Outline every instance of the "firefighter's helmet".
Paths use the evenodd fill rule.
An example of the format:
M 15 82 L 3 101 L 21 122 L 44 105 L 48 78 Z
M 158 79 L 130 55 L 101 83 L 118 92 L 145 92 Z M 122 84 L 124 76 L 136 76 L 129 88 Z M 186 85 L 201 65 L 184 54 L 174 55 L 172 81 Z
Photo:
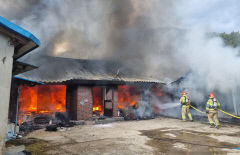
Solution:
M 184 91 L 183 90 L 182 95 L 187 95 L 187 93 L 188 92 Z
M 215 98 L 215 97 L 214 93 L 210 93 L 209 96 L 209 98 Z

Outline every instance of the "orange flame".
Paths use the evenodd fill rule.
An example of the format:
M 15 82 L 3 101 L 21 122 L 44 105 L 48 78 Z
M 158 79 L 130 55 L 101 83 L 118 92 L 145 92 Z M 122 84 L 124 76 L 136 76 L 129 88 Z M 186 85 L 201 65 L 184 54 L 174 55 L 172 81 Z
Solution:
M 19 107 L 18 122 L 20 123 L 24 122 L 26 117 L 30 117 L 32 115 L 44 114 L 48 114 L 58 112 L 65 112 L 66 110 L 66 86 L 64 85 L 43 85 L 39 86 L 36 86 L 32 87 L 26 86 L 21 86 L 20 89 Z
M 118 107 L 119 109 L 123 109 L 128 107 L 135 106 L 139 100 L 139 95 L 136 91 L 135 87 L 131 86 L 125 86 L 121 85 L 123 86 L 118 86 Z
M 102 88 L 100 87 L 93 87 L 92 92 L 93 90 L 93 111 L 94 113 L 98 113 L 102 114 L 104 113 L 103 110 L 103 105 L 102 100 L 103 100 L 102 96 L 103 92 L 102 94 Z

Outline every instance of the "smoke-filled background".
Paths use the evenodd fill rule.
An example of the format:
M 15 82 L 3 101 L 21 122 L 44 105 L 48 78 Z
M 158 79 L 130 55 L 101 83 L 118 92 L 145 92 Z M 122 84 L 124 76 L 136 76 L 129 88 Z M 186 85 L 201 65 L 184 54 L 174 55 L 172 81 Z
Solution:
M 222 105 L 223 109 L 239 114 L 239 105 L 240 101 L 239 96 L 240 61 L 238 55 L 238 49 L 226 47 L 220 38 L 214 38 L 207 35 L 210 32 L 224 32 L 238 31 L 238 22 L 236 17 L 240 14 L 236 5 L 237 0 L 231 0 L 226 2 L 222 0 L 214 0 L 210 2 L 206 0 L 193 0 L 188 2 L 183 0 L 178 1 L 172 0 L 74 0 L 10 0 L 8 1 L 0 0 L 1 4 L 0 9 L 0 15 L 6 18 L 25 28 L 36 35 L 41 40 L 41 47 L 24 57 L 23 61 L 40 66 L 44 59 L 44 55 L 86 59 L 108 59 L 120 62 L 142 74 L 167 81 L 174 81 L 182 76 L 186 76 L 180 83 L 180 90 L 186 89 L 198 107 L 204 107 L 208 93 L 215 92 Z M 181 91 L 174 89 L 170 84 L 169 89 L 178 96 Z M 173 107 L 165 105 L 164 107 Z M 173 103 L 177 106 L 176 102 Z
M 38 55 L 47 55 L 87 59 L 107 59 L 119 61 L 134 69 L 140 73 L 150 76 L 156 76 L 162 79 L 169 77 L 175 79 L 181 75 L 181 71 L 179 71 L 179 63 L 174 54 L 176 50 L 177 38 L 180 37 L 182 29 L 176 15 L 175 9 L 176 4 L 171 1 L 165 0 L 120 0 L 81 0 L 77 1 L 67 0 L 57 0 L 53 1 L 45 0 L 22 0 L 24 1 L 11 0 L 13 1 L 1 2 L 0 11 L 1 15 L 11 20 L 32 32 L 41 40 L 41 48 L 28 55 L 24 60 L 29 61 L 37 65 L 41 64 L 41 60 Z M 169 60 L 175 61 L 176 63 L 169 62 Z

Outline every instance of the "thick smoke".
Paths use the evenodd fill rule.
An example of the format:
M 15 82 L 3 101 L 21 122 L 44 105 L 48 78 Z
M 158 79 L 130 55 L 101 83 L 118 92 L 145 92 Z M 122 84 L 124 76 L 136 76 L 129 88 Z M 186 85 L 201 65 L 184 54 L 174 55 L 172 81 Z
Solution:
M 235 48 L 227 47 L 220 38 L 212 38 L 207 35 L 207 31 L 202 28 L 197 27 L 193 29 L 187 33 L 186 38 L 187 46 L 183 45 L 179 51 L 178 56 L 184 58 L 183 60 L 191 69 L 191 71 L 181 83 L 180 85 L 183 89 L 187 89 L 192 97 L 200 106 L 205 104 L 209 93 L 213 91 L 222 104 L 222 108 L 235 113 L 235 114 L 239 114 L 239 103 L 240 99 L 238 93 L 239 95 L 240 78 L 240 69 L 239 71 L 240 63 L 240 59 L 238 55 L 239 48 Z
M 41 47 L 25 57 L 22 60 L 41 66 L 44 58 L 39 56 L 47 55 L 86 59 L 109 59 L 121 62 L 141 73 L 146 75 L 155 77 L 161 80 L 166 79 L 175 80 L 189 72 L 180 84 L 181 90 L 186 89 L 191 97 L 199 107 L 204 107 L 208 93 L 215 92 L 222 104 L 222 108 L 239 114 L 239 107 L 240 77 L 238 49 L 233 49 L 225 46 L 220 38 L 210 38 L 207 34 L 209 31 L 203 23 L 190 28 L 186 21 L 188 17 L 185 14 L 187 9 L 193 7 L 183 2 L 185 1 L 163 0 L 80 0 L 76 1 L 68 0 L 57 0 L 53 1 L 43 0 L 23 0 L 19 1 L 15 0 L 8 1 L 0 0 L 0 14 L 34 33 L 41 41 Z M 56 69 L 61 69 L 61 63 Z M 207 1 L 202 4 L 208 5 Z M 173 93 L 180 93 L 179 90 Z
M 176 51 L 178 42 L 182 32 L 179 21 L 176 17 L 175 9 L 176 5 L 172 0 L 120 0 L 122 1 L 114 0 L 81 0 L 77 1 L 65 0 L 57 0 L 53 1 L 43 0 L 25 0 L 19 1 L 15 0 L 4 2 L 0 0 L 1 4 L 0 9 L 0 14 L 34 33 L 41 41 L 41 47 L 22 59 L 36 65 L 42 64 L 39 56 L 44 55 L 60 56 L 65 57 L 87 59 L 109 59 L 119 61 L 142 74 L 159 78 L 162 80 L 167 77 L 174 80 L 180 76 L 185 69 L 179 69 L 180 63 L 173 53 Z
M 223 31 L 230 32 L 238 30 L 238 20 L 234 17 L 239 15 L 238 9 L 232 9 L 237 8 L 235 0 L 231 0 L 227 1 L 221 0 L 218 1 L 214 0 L 210 2 L 208 1 L 204 1 L 192 0 L 194 1 L 185 2 L 176 9 L 183 22 L 183 24 L 189 27 L 190 22 L 196 25 L 191 24 L 191 28 L 187 29 L 186 34 L 184 37 L 183 44 L 179 48 L 177 54 L 185 63 L 190 69 L 190 71 L 180 83 L 181 90 L 186 89 L 191 97 L 193 101 L 195 101 L 198 107 L 204 109 L 209 93 L 214 92 L 221 103 L 221 108 L 225 110 L 239 115 L 240 101 L 239 95 L 240 91 L 239 87 L 240 83 L 239 79 L 240 75 L 239 66 L 240 62 L 239 53 L 239 48 L 232 48 L 224 44 L 221 38 L 215 37 L 210 37 L 208 33 L 215 32 L 219 32 Z

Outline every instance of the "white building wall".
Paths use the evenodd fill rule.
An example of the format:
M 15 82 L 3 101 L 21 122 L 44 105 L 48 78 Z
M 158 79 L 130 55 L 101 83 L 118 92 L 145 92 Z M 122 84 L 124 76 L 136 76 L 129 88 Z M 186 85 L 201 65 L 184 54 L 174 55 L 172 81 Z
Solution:
M 9 45 L 9 38 L 8 38 L 1 33 L 0 34 L 0 155 L 4 148 L 6 135 L 6 131 L 8 120 L 8 112 L 10 95 L 11 81 L 12 73 L 13 59 L 12 59 L 14 52 L 14 46 Z

